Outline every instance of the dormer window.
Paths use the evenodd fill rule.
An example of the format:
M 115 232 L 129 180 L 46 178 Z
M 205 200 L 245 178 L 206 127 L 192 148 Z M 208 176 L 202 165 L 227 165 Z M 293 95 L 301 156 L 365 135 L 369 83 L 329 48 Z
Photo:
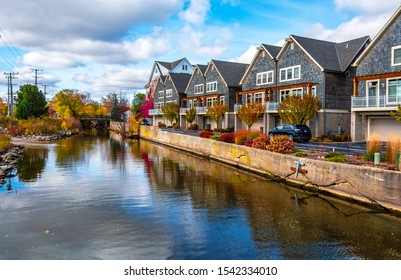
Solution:
M 394 46 L 396 47 L 392 47 L 392 66 L 397 66 L 401 65 L 401 46 Z
M 188 67 L 187 65 L 182 65 L 182 69 L 183 71 L 187 71 Z

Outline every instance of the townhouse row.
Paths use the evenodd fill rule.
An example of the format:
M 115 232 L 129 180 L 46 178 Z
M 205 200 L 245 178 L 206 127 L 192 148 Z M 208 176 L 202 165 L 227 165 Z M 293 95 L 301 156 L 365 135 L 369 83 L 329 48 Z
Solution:
M 396 110 L 401 103 L 401 6 L 387 22 L 373 40 L 367 36 L 340 43 L 331 42 L 291 35 L 281 47 L 264 44 L 260 45 L 250 64 L 235 63 L 226 61 L 212 60 L 206 65 L 193 65 L 185 58 L 171 63 L 155 61 L 147 87 L 148 96 L 154 99 L 154 109 L 149 111 L 155 126 L 159 122 L 164 122 L 161 109 L 167 102 L 174 102 L 181 106 L 179 123 L 184 129 L 188 125 L 185 121 L 184 114 L 190 108 L 196 108 L 197 114 L 195 121 L 200 129 L 208 127 L 215 128 L 217 124 L 206 116 L 206 108 L 216 103 L 227 104 L 230 110 L 221 121 L 221 127 L 237 130 L 247 127 L 237 116 L 236 112 L 241 105 L 251 101 L 263 103 L 267 110 L 253 127 L 266 132 L 282 122 L 277 111 L 282 101 L 290 95 L 312 94 L 318 97 L 322 104 L 322 108 L 308 124 L 315 136 L 343 132 L 349 134 L 354 141 L 366 141 L 371 134 L 380 134 L 384 140 L 391 134 L 401 136 L 401 123 L 390 116 L 390 112 Z

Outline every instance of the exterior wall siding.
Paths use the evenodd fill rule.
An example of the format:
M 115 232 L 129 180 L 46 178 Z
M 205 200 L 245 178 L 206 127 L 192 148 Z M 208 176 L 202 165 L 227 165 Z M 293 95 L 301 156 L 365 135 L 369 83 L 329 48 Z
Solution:
M 275 61 L 271 59 L 269 55 L 264 51 L 260 51 L 254 65 L 253 66 L 245 80 L 242 86 L 243 91 L 261 88 L 264 88 L 268 86 L 274 86 L 276 83 L 276 66 Z M 273 83 L 271 84 L 260 85 L 256 85 L 256 79 L 257 73 L 263 72 L 267 72 L 268 71 L 274 71 L 273 79 Z M 265 54 L 265 57 L 262 56 L 262 52 L 266 53 Z
M 355 75 L 356 71 L 355 67 L 349 67 L 345 73 L 326 73 L 326 87 L 325 108 L 330 109 L 351 110 L 351 98 L 353 94 L 353 78 Z
M 161 103 L 161 102 L 165 103 L 165 90 L 164 84 L 160 81 L 159 81 L 156 87 L 154 97 L 154 101 L 155 107 L 156 109 L 156 104 Z M 164 92 L 164 93 L 162 97 L 159 97 L 159 92 L 162 91 Z
M 180 97 L 176 89 L 175 88 L 173 83 L 171 79 L 167 79 L 166 84 L 165 82 L 165 86 L 166 92 L 171 89 L 172 91 L 172 96 L 170 97 L 165 97 L 165 101 L 166 103 L 171 102 L 173 102 L 177 104 L 178 105 L 180 105 Z
M 187 97 L 191 97 L 199 95 L 202 95 L 200 94 L 195 94 L 194 89 L 195 85 L 202 84 L 204 85 L 204 91 L 206 91 L 205 79 L 204 78 L 202 74 L 199 70 L 196 70 L 193 75 L 192 81 L 191 82 L 188 87 L 187 96 Z M 204 94 L 203 92 L 202 94 Z

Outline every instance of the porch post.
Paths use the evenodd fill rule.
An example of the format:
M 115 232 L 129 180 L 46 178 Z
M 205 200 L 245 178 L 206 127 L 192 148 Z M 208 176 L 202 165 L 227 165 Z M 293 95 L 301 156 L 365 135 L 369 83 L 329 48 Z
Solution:
M 353 78 L 354 90 L 354 94 L 353 92 L 354 97 L 358 96 L 358 82 L 357 77 L 355 77 Z
M 236 104 L 239 104 L 239 92 L 236 92 Z
M 308 96 L 310 97 L 312 93 L 312 85 L 310 84 L 308 84 L 307 89 Z

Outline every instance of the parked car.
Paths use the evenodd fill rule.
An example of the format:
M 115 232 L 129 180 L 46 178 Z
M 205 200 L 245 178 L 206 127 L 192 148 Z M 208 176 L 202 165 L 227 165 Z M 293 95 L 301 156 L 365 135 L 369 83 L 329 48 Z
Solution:
M 273 137 L 277 135 L 288 135 L 289 140 L 295 141 L 299 141 L 308 142 L 311 138 L 311 131 L 309 127 L 305 125 L 286 124 L 282 124 L 269 131 L 269 137 Z

